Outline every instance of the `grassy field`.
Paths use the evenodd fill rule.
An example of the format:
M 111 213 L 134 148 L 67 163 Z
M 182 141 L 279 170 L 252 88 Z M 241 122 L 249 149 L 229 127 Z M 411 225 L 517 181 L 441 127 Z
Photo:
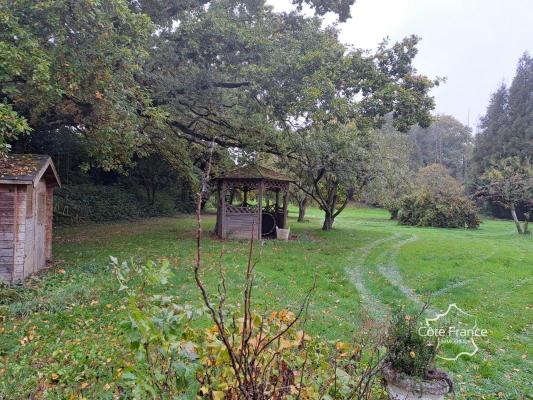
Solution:
M 458 399 L 532 399 L 533 353 L 531 343 L 533 312 L 533 237 L 518 237 L 511 222 L 487 220 L 475 231 L 404 227 L 388 220 L 388 214 L 381 210 L 349 208 L 339 217 L 332 232 L 321 232 L 321 212 L 310 210 L 307 223 L 297 224 L 291 212 L 290 225 L 298 240 L 287 242 L 265 241 L 257 271 L 256 307 L 274 309 L 297 306 L 316 277 L 316 286 L 309 312 L 309 329 L 312 333 L 333 339 L 350 337 L 365 315 L 377 321 L 384 321 L 395 303 L 418 306 L 431 293 L 432 310 L 445 310 L 451 302 L 477 317 L 479 326 L 488 329 L 489 336 L 478 343 L 480 350 L 475 356 L 454 362 L 442 361 L 438 364 L 452 373 Z M 51 271 L 28 281 L 24 287 L 0 290 L 0 399 L 39 398 L 113 398 L 120 395 L 117 384 L 123 368 L 132 362 L 119 334 L 119 322 L 125 319 L 124 302 L 108 264 L 110 254 L 125 259 L 169 259 L 175 271 L 173 281 L 164 289 L 180 295 L 184 302 L 199 302 L 199 295 L 193 283 L 192 268 L 194 257 L 194 220 L 189 215 L 177 218 L 159 219 L 56 229 L 54 250 L 56 264 Z M 218 280 L 218 265 L 222 246 L 231 296 L 238 294 L 247 248 L 246 242 L 230 241 L 224 242 L 208 237 L 204 242 L 206 282 L 212 289 Z M 204 218 L 205 227 L 211 229 L 215 221 L 211 215 Z

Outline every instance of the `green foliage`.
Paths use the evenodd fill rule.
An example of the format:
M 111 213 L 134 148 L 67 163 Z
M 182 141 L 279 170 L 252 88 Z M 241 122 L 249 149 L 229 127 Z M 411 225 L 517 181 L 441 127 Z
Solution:
M 428 128 L 422 128 L 418 126 L 412 129 L 409 133 L 413 148 L 411 157 L 415 165 L 420 168 L 435 163 L 442 164 L 450 170 L 451 175 L 460 180 L 464 181 L 468 176 L 467 163 L 469 159 L 473 140 L 472 135 L 471 128 L 462 124 L 452 116 L 446 115 L 437 115 Z
M 441 194 L 435 195 L 426 189 L 422 189 L 404 197 L 401 201 L 399 215 L 398 217 L 400 224 L 406 225 L 435 227 L 444 228 L 465 228 L 474 229 L 478 227 L 481 222 L 477 215 L 477 210 L 474 203 L 466 197 L 458 197 Z
M 533 165 L 529 158 L 521 159 L 517 156 L 502 159 L 492 164 L 481 177 L 476 196 L 480 197 L 500 205 L 510 210 L 519 234 L 525 233 L 529 233 L 528 228 L 530 213 L 533 209 Z M 519 223 L 516 211 L 518 207 L 523 207 L 525 220 L 523 228 Z
M 317 276 L 307 318 L 307 334 L 314 339 L 352 342 L 352 331 L 365 332 L 364 314 L 372 316 L 377 309 L 400 303 L 410 305 L 421 294 L 432 293 L 432 307 L 442 310 L 454 302 L 477 318 L 480 328 L 489 328 L 489 337 L 476 342 L 481 349 L 476 356 L 451 363 L 437 360 L 437 366 L 451 372 L 458 400 L 498 397 L 498 392 L 504 393 L 503 399 L 512 400 L 528 397 L 530 385 L 529 361 L 530 342 L 527 334 L 531 321 L 527 310 L 531 303 L 530 270 L 524 263 L 530 258 L 533 237 L 513 233 L 506 221 L 487 219 L 478 230 L 432 229 L 403 226 L 388 220 L 388 212 L 380 209 L 348 207 L 336 221 L 336 230 L 326 233 L 321 231 L 323 211 L 311 206 L 307 214 L 308 224 L 296 224 L 296 208 L 290 208 L 291 229 L 299 239 L 287 242 L 265 241 L 262 248 L 265 254 L 257 271 L 255 297 L 258 308 L 271 310 L 292 309 L 301 300 L 302 288 L 310 287 Z M 136 363 L 119 323 L 129 318 L 125 292 L 118 292 L 119 285 L 108 268 L 109 254 L 115 254 L 122 260 L 129 260 L 133 254 L 142 266 L 147 259 L 169 259 L 172 273 L 168 284 L 148 292 L 165 296 L 180 296 L 178 304 L 200 305 L 190 263 L 194 258 L 193 217 L 182 215 L 177 217 L 79 226 L 56 227 L 54 234 L 54 267 L 8 292 L 0 291 L 0 324 L 0 392 L 7 399 L 38 397 L 57 399 L 73 398 L 106 399 L 128 397 L 131 385 L 121 378 L 121 373 Z M 241 302 L 242 265 L 247 260 L 240 241 L 220 241 L 206 235 L 204 246 L 207 260 L 217 263 L 222 247 L 227 280 L 232 283 L 227 304 Z M 218 267 L 208 266 L 202 273 L 206 285 L 216 292 L 220 276 Z M 345 266 L 360 270 L 361 293 L 347 276 Z M 215 225 L 214 215 L 204 215 L 204 230 Z M 211 325 L 203 320 L 193 320 L 194 327 L 200 331 Z M 61 373 L 59 380 L 51 380 L 51 373 Z M 377 322 L 388 319 L 375 314 Z
M 434 367 L 434 363 L 437 351 L 437 344 L 436 339 L 430 340 L 428 336 L 423 336 L 418 333 L 418 329 L 421 323 L 420 318 L 421 314 L 415 315 L 414 316 L 407 313 L 403 306 L 395 310 L 388 333 L 387 342 L 387 355 L 386 360 L 394 370 L 412 377 L 426 378 L 429 370 Z
M 12 147 L 7 142 L 8 140 L 16 138 L 20 133 L 27 133 L 31 130 L 26 120 L 15 112 L 10 105 L 0 102 L 0 156 L 8 151 Z
M 492 163 L 491 167 L 480 177 L 480 186 L 477 195 L 493 201 L 509 209 L 515 209 L 533 199 L 533 164 L 528 157 L 523 161 L 517 156 L 502 159 Z
M 399 219 L 399 224 L 418 226 L 425 226 L 445 228 L 477 228 L 481 222 L 477 215 L 477 210 L 474 202 L 465 196 L 463 189 L 459 182 L 448 174 L 446 168 L 437 164 L 433 164 L 419 171 L 416 181 L 417 189 L 413 192 L 403 197 L 400 204 Z
M 124 337 L 135 357 L 135 363 L 121 376 L 136 398 L 174 398 L 179 395 L 183 398 L 193 398 L 198 391 L 199 385 L 196 379 L 196 373 L 200 366 L 197 353 L 198 331 L 192 328 L 191 320 L 202 314 L 202 309 L 196 309 L 189 305 L 183 305 L 175 296 L 151 294 L 145 290 L 167 283 L 170 273 L 168 260 L 159 265 L 149 260 L 145 265 L 123 262 L 119 264 L 117 258 L 111 257 L 113 269 L 120 284 L 119 290 L 127 294 L 127 308 L 129 319 L 120 324 Z
M 379 129 L 371 131 L 370 135 L 371 151 L 371 156 L 368 164 L 368 168 L 371 172 L 368 178 L 368 183 L 364 189 L 364 199 L 369 204 L 383 207 L 391 213 L 391 219 L 397 219 L 397 217 L 402 197 L 412 191 L 414 183 L 414 174 L 411 169 L 410 160 L 412 149 L 407 136 L 393 128 L 391 119 L 387 119 L 386 124 Z
M 117 185 L 98 185 L 87 184 L 83 185 L 74 185 L 66 186 L 55 191 L 54 218 L 58 224 L 75 224 L 86 221 L 100 222 L 118 220 L 130 220 L 145 217 L 168 215 L 191 210 L 191 205 L 188 199 L 181 204 L 178 199 L 168 192 L 160 193 L 153 203 L 143 196 L 142 188 L 138 187 L 139 194 L 135 194 L 132 187 Z
M 385 43 L 373 54 L 360 50 L 347 49 L 338 39 L 336 29 L 329 27 L 323 28 L 321 18 L 304 16 L 302 12 L 276 13 L 263 2 L 223 0 L 211 3 L 206 7 L 203 1 L 188 1 L 178 6 L 171 1 L 128 1 L 124 0 L 33 2 L 25 0 L 6 4 L 2 9 L 6 16 L 5 60 L 14 60 L 0 77 L 2 86 L 9 89 L 3 95 L 16 113 L 27 120 L 34 132 L 54 133 L 64 128 L 82 137 L 92 161 L 103 169 L 123 171 L 135 157 L 172 148 L 182 165 L 191 170 L 188 142 L 204 147 L 212 141 L 225 147 L 236 147 L 279 154 L 288 151 L 287 137 L 300 122 L 356 122 L 358 126 L 365 126 L 389 112 L 394 112 L 395 126 L 404 131 L 414 123 L 427 124 L 434 104 L 428 92 L 437 82 L 418 74 L 412 64 L 419 38 L 412 36 L 392 45 Z M 307 2 L 320 16 L 329 11 L 337 12 L 341 21 L 348 17 L 351 1 L 312 0 L 294 2 L 300 6 Z M 40 76 L 38 85 L 32 80 L 34 76 Z
M 49 83 L 50 77 L 50 61 L 48 55 L 40 48 L 40 44 L 20 19 L 18 15 L 6 5 L 0 5 L 0 156 L 9 149 L 6 142 L 15 138 L 20 134 L 29 132 L 28 115 L 24 115 L 23 106 L 21 106 L 25 100 L 18 89 L 22 85 L 31 86 L 32 92 L 27 95 L 34 99 L 40 96 L 48 96 L 53 89 Z
M 148 54 L 147 49 L 154 27 L 147 16 L 133 12 L 126 0 L 37 2 L 23 0 L 5 3 L 0 10 L 2 28 L 0 54 L 1 65 L 0 76 L 2 99 L 8 102 L 19 115 L 28 121 L 33 130 L 51 133 L 61 128 L 76 130 L 85 140 L 90 154 L 104 169 L 121 169 L 137 151 L 142 154 L 146 139 L 139 130 L 142 111 L 149 102 L 145 92 L 137 81 L 143 63 Z
M 476 179 L 490 167 L 492 163 L 504 158 L 515 156 L 523 158 L 531 156 L 533 149 L 533 99 L 531 95 L 533 88 L 533 59 L 526 51 L 520 59 L 518 63 L 515 76 L 509 88 L 502 84 L 492 96 L 485 115 L 481 120 L 482 131 L 476 135 L 475 145 L 473 154 L 474 168 L 473 174 Z
M 335 219 L 343 210 L 354 195 L 358 194 L 368 178 L 369 150 L 369 141 L 367 136 L 353 124 L 347 125 L 327 124 L 322 126 L 316 125 L 309 129 L 295 133 L 291 139 L 294 149 L 299 156 L 289 160 L 290 168 L 298 177 L 296 182 L 301 190 L 314 200 L 324 212 L 325 216 L 323 230 L 331 230 Z
M 181 157 L 182 153 L 176 151 L 176 146 L 167 146 L 164 151 L 172 154 L 171 161 L 163 153 L 153 149 L 148 156 L 133 159 L 134 165 L 124 169 L 124 174 L 113 171 L 105 171 L 94 164 L 83 139 L 69 131 L 63 130 L 51 135 L 38 131 L 18 141 L 15 145 L 14 151 L 41 154 L 50 154 L 63 183 L 62 188 L 55 191 L 56 196 L 55 213 L 56 223 L 77 223 L 81 221 L 104 221 L 166 215 L 170 215 L 176 212 L 187 212 L 193 210 L 192 195 L 192 186 L 195 182 L 195 170 L 202 167 L 205 157 L 203 148 L 189 149 L 187 156 Z M 224 165 L 227 152 L 223 149 L 218 149 L 213 158 L 219 167 Z M 190 162 L 188 158 L 196 160 Z
M 310 0 L 306 1 L 300 0 L 293 0 L 292 3 L 297 5 L 299 10 L 301 10 L 304 3 L 307 3 L 317 14 L 322 16 L 329 12 L 337 14 L 339 22 L 344 22 L 351 17 L 350 11 L 350 7 L 355 3 L 355 0 Z
M 376 380 L 381 360 L 377 338 L 365 333 L 364 342 L 347 343 L 339 341 L 328 342 L 314 338 L 298 328 L 302 324 L 295 324 L 297 317 L 289 310 L 260 314 L 255 312 L 242 314 L 240 306 L 225 308 L 225 294 L 220 293 L 219 317 L 228 319 L 221 332 L 219 324 L 207 329 L 194 329 L 193 322 L 204 314 L 204 309 L 185 304 L 177 296 L 152 294 L 169 282 L 171 272 L 168 260 L 159 264 L 149 261 L 143 265 L 131 261 L 119 263 L 116 258 L 111 257 L 113 269 L 120 284 L 120 291 L 126 293 L 129 319 L 120 326 L 136 361 L 121 375 L 125 385 L 136 397 L 170 398 L 241 399 L 244 391 L 253 391 L 261 398 L 293 399 L 296 395 L 304 399 L 362 399 L 381 392 Z M 254 367 L 250 375 L 250 387 L 243 386 L 244 362 Z

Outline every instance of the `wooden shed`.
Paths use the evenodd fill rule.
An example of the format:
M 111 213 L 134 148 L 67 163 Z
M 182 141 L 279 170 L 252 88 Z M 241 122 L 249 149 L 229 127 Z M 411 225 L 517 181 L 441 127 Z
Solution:
M 230 238 L 243 239 L 267 237 L 275 235 L 275 228 L 287 228 L 287 218 L 289 198 L 289 185 L 294 180 L 276 171 L 257 165 L 248 165 L 236 169 L 216 178 L 218 198 L 216 233 L 221 238 Z
M 61 184 L 54 166 L 50 157 L 43 155 L 19 155 L 13 154 L 0 159 L 0 279 L 8 283 L 20 282 L 29 275 L 46 267 L 52 256 L 53 189 Z

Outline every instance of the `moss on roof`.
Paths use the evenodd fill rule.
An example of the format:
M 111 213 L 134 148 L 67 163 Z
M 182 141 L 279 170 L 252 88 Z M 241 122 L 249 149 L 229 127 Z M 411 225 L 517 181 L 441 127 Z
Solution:
M 45 155 L 25 154 L 10 154 L 4 157 L 0 157 L 0 179 L 7 180 L 32 181 L 48 161 L 49 157 Z

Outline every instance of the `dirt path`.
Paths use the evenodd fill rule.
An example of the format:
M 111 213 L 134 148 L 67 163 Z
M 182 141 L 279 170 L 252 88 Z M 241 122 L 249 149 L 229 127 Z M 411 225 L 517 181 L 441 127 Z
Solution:
M 398 268 L 397 262 L 402 247 L 407 244 L 414 242 L 418 239 L 416 235 L 405 236 L 398 233 L 388 237 L 377 240 L 371 243 L 363 248 L 353 252 L 352 257 L 350 257 L 350 265 L 344 269 L 350 281 L 356 288 L 360 296 L 364 307 L 370 317 L 375 320 L 382 320 L 390 314 L 390 307 L 380 299 L 379 294 L 372 291 L 365 282 L 368 276 L 372 274 L 378 273 L 386 280 L 388 284 L 396 289 L 407 299 L 421 308 L 423 301 L 415 291 L 404 283 Z M 369 259 L 376 251 L 381 251 L 374 262 L 371 262 Z

